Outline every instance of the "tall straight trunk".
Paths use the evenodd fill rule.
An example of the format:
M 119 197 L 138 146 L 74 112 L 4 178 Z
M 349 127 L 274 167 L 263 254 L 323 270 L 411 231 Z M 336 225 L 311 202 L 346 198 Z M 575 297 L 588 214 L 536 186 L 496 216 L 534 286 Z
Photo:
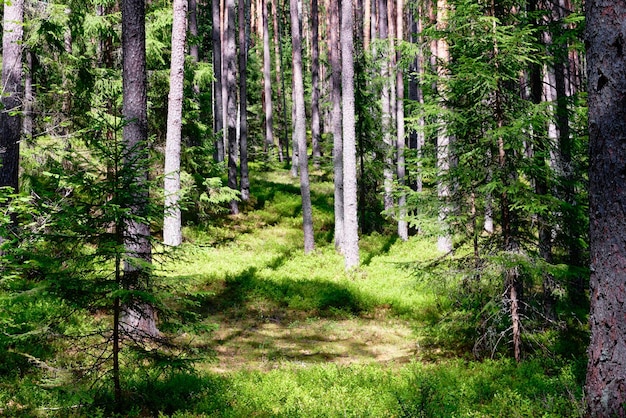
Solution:
M 164 245 L 177 246 L 182 243 L 182 221 L 179 203 L 180 195 L 180 165 L 182 122 L 183 93 L 186 33 L 187 29 L 187 0 L 174 0 L 173 13 L 170 77 L 170 87 L 168 101 L 164 178 L 165 211 L 163 231 Z
M 225 7 L 224 50 L 224 59 L 226 94 L 226 103 L 228 155 L 228 187 L 234 190 L 238 190 L 237 171 L 237 87 L 236 72 L 235 9 L 235 0 L 226 0 Z M 233 199 L 230 203 L 230 210 L 231 214 L 239 214 L 238 201 Z
M 626 215 L 623 208 L 626 200 L 626 177 L 623 172 L 626 165 L 626 148 L 623 143 L 626 130 L 626 86 L 623 31 L 626 20 L 626 0 L 589 0 L 586 4 L 588 97 L 589 111 L 590 157 L 589 185 L 590 207 L 590 294 L 591 302 L 590 321 L 591 339 L 588 351 L 588 363 L 585 390 L 588 417 L 626 417 L 626 302 L 626 282 L 623 277 L 626 270 Z
M 342 98 L 342 85 L 340 27 L 340 1 L 331 1 L 330 8 L 330 38 L 329 49 L 331 73 L 331 97 L 332 107 L 331 116 L 332 120 L 333 150 L 334 188 L 334 212 L 335 226 L 334 231 L 336 250 L 343 251 L 344 223 L 344 208 L 343 181 L 344 177 L 343 168 L 342 114 L 341 102 Z
M 221 14 L 220 0 L 211 0 L 212 6 L 212 30 L 213 64 L 215 79 L 213 83 L 214 97 L 214 109 L 213 113 L 214 123 L 215 153 L 215 161 L 222 162 L 225 160 L 225 153 L 223 137 L 224 123 L 223 95 L 222 57 Z
M 268 14 L 267 9 L 269 5 L 266 0 L 262 0 L 262 6 L 263 34 L 263 99 L 265 118 L 265 148 L 270 161 L 274 159 L 273 151 L 276 147 L 280 151 L 280 147 L 277 147 L 274 142 L 273 123 L 272 88 L 271 87 L 271 57 Z
M 364 0 L 363 21 L 363 47 L 364 51 L 368 51 L 370 46 L 371 38 L 371 6 L 372 0 Z
M 123 103 L 122 115 L 125 122 L 123 129 L 123 139 L 127 155 L 123 163 L 129 171 L 136 173 L 133 186 L 133 203 L 130 209 L 134 217 L 126 222 L 123 234 L 126 253 L 124 267 L 124 286 L 129 289 L 144 290 L 149 284 L 149 274 L 144 263 L 150 264 L 152 260 L 150 237 L 150 228 L 148 222 L 137 220 L 144 216 L 148 202 L 147 172 L 143 166 L 148 157 L 146 148 L 148 139 L 147 106 L 147 86 L 145 32 L 145 4 L 143 0 L 122 0 L 122 57 Z M 157 337 L 159 333 L 156 324 L 156 313 L 153 307 L 142 301 L 132 301 L 122 307 L 121 329 L 127 334 L 138 338 Z
M 445 178 L 448 174 L 450 167 L 451 154 L 449 134 L 444 126 L 439 128 L 437 135 L 437 168 L 440 178 L 438 185 L 438 194 L 441 204 L 439 216 L 440 222 L 445 229 L 444 233 L 438 237 L 438 250 L 447 254 L 453 250 L 452 238 L 448 230 L 447 223 L 451 209 L 450 198 L 451 194 L 450 185 L 450 180 Z M 436 86 L 443 105 L 445 101 L 445 86 L 443 81 L 447 76 L 447 71 L 445 67 L 449 60 L 449 52 L 446 40 L 442 38 L 438 40 L 435 46 L 436 50 L 436 61 L 438 76 L 440 80 Z M 447 12 L 447 0 L 437 0 L 436 19 L 437 30 L 442 30 L 446 28 Z
M 385 52 L 383 55 L 383 61 L 381 64 L 381 77 L 382 81 L 381 102 L 381 127 L 383 138 L 384 165 L 383 172 L 384 193 L 383 197 L 384 203 L 384 209 L 388 211 L 393 209 L 394 203 L 392 194 L 393 180 L 393 142 L 391 134 L 391 101 L 390 64 L 388 60 L 391 52 L 388 47 L 383 47 Z M 378 37 L 382 40 L 388 40 L 389 36 L 388 19 L 388 0 L 378 0 Z
M 198 30 L 197 15 L 198 9 L 197 0 L 188 0 L 188 9 L 189 11 L 188 18 L 189 44 L 189 53 L 194 63 L 198 63 L 200 58 L 199 54 L 198 35 Z
M 311 0 L 311 59 L 312 90 L 311 103 L 311 121 L 312 143 L 312 149 L 313 163 L 315 168 L 319 168 L 320 164 L 321 150 L 321 136 L 320 113 L 320 107 L 319 70 L 320 66 L 319 57 L 319 19 L 318 0 Z
M 15 0 L 4 4 L 2 51 L 2 83 L 3 87 L 1 100 L 2 106 L 0 117 L 1 136 L 0 141 L 0 186 L 8 186 L 17 192 L 18 188 L 19 164 L 19 145 L 21 133 L 21 117 L 20 112 L 15 112 L 22 106 L 22 53 L 23 31 L 24 0 Z
M 396 83 L 397 105 L 396 112 L 397 134 L 397 172 L 398 184 L 401 189 L 398 198 L 398 234 L 401 240 L 405 241 L 408 240 L 408 224 L 406 218 L 407 214 L 406 201 L 406 195 L 402 188 L 404 187 L 406 179 L 405 156 L 405 135 L 404 112 L 404 81 L 403 74 L 399 66 L 396 71 Z M 403 25 L 404 7 L 403 0 L 397 0 L 396 15 L 397 20 L 396 25 L 397 41 L 401 42 L 404 36 L 403 29 Z M 397 52 L 396 62 L 400 61 L 400 52 Z
M 300 177 L 300 184 L 302 200 L 303 227 L 304 237 L 304 250 L 307 254 L 314 250 L 314 239 L 312 209 L 308 169 L 308 161 L 306 135 L 306 128 L 304 94 L 304 84 L 302 64 L 302 47 L 297 0 L 290 0 L 290 11 L 291 21 L 292 43 L 295 118 L 294 123 L 294 137 L 298 146 L 298 158 Z
M 281 15 L 283 10 L 280 4 L 280 0 L 276 0 L 277 4 L 277 10 L 276 17 L 278 32 L 278 47 L 280 62 L 280 69 L 279 73 L 280 77 L 280 85 L 282 89 L 282 112 L 283 116 L 282 145 L 284 148 L 284 156 L 286 160 L 290 159 L 289 153 L 288 126 L 289 126 L 287 104 L 285 81 L 285 74 L 284 70 L 285 66 L 283 61 L 284 57 L 282 43 L 283 36 L 282 33 Z
M 250 195 L 250 187 L 248 163 L 248 151 L 247 138 L 248 134 L 247 115 L 247 56 L 248 52 L 246 22 L 247 0 L 239 0 L 238 13 L 239 39 L 239 137 L 240 178 L 241 192 L 241 199 L 245 202 L 249 201 Z
M 359 259 L 357 205 L 357 175 L 356 152 L 355 107 L 354 78 L 354 48 L 353 29 L 354 23 L 352 2 L 344 0 L 342 4 L 341 23 L 341 58 L 342 62 L 341 69 L 342 90 L 343 142 L 344 196 L 344 237 L 343 248 L 346 271 L 359 267 Z
M 279 15 L 280 9 L 278 3 L 281 0 L 270 0 L 273 4 L 273 10 L 272 17 L 274 41 L 274 45 L 276 86 L 277 92 L 277 97 L 283 99 L 283 103 L 282 107 L 284 112 L 284 104 L 285 98 L 283 93 L 284 91 L 284 78 L 282 60 L 282 36 L 280 35 L 278 13 Z M 283 138 L 282 141 L 279 134 L 277 139 L 278 143 L 278 155 L 280 163 L 284 162 L 283 148 L 286 144 Z M 280 99 L 277 104 L 277 113 L 279 113 L 279 108 L 281 103 Z M 286 152 L 287 160 L 289 157 L 288 152 Z

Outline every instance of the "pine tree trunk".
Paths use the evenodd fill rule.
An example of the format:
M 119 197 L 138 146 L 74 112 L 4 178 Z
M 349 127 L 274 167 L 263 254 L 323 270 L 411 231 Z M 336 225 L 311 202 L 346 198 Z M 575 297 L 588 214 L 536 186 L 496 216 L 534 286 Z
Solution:
M 22 53 L 23 31 L 24 0 L 15 0 L 4 4 L 2 64 L 2 95 L 1 99 L 2 105 L 0 116 L 1 135 L 0 140 L 0 186 L 8 186 L 18 192 L 19 160 L 19 145 L 21 134 L 21 114 L 15 110 L 20 109 L 22 104 Z
M 285 90 L 284 85 L 283 60 L 282 39 L 278 16 L 280 12 L 279 1 L 281 0 L 273 0 L 274 8 L 273 7 L 274 12 L 272 16 L 274 41 L 274 52 L 275 56 L 277 97 L 282 99 L 282 106 L 279 99 L 277 103 L 277 114 L 280 114 L 279 108 L 282 107 L 283 118 L 283 132 L 286 132 L 285 126 L 286 122 L 286 107 L 285 103 L 286 99 L 284 93 Z M 281 163 L 285 161 L 285 155 L 288 160 L 289 158 L 289 154 L 287 148 L 286 135 L 282 135 L 282 141 L 278 134 L 278 150 L 279 160 Z M 283 148 L 285 148 L 285 152 L 283 155 Z
M 405 241 L 408 240 L 408 225 L 407 221 L 406 194 L 402 189 L 405 184 L 406 171 L 405 164 L 405 136 L 404 113 L 404 84 L 403 73 L 399 67 L 396 71 L 396 83 L 397 105 L 396 113 L 397 133 L 397 172 L 398 184 L 401 189 L 398 198 L 398 234 L 401 240 Z M 402 41 L 404 36 L 403 29 L 403 25 L 404 7 L 403 0 L 397 0 L 397 8 L 396 15 L 397 19 L 396 26 L 396 30 L 398 42 Z M 396 62 L 400 62 L 400 52 L 397 52 Z
M 341 56 L 342 106 L 343 128 L 342 132 L 343 146 L 344 225 L 343 248 L 346 270 L 351 270 L 359 266 L 358 228 L 357 210 L 357 176 L 356 153 L 355 108 L 354 79 L 354 62 L 353 15 L 352 2 L 343 0 L 342 4 L 341 21 Z
M 340 31 L 340 6 L 339 1 L 331 1 L 330 8 L 330 38 L 329 49 L 331 73 L 331 97 L 332 107 L 331 116 L 332 120 L 333 148 L 334 190 L 334 212 L 335 226 L 334 230 L 335 248 L 339 251 L 343 251 L 344 231 L 344 206 L 343 201 L 344 195 L 343 186 L 343 152 L 342 129 L 342 113 L 341 102 L 342 98 L 341 87 L 341 54 Z
M 388 60 L 391 52 L 384 46 L 383 62 L 381 64 L 381 77 L 382 81 L 381 102 L 381 127 L 383 138 L 384 167 L 383 170 L 384 195 L 383 194 L 384 205 L 384 209 L 388 211 L 393 209 L 394 203 L 392 194 L 393 180 L 393 142 L 391 132 L 391 79 L 389 74 L 390 64 Z M 379 39 L 384 40 L 388 40 L 389 36 L 388 19 L 388 0 L 378 0 L 378 5 Z
M 239 122 L 239 144 L 241 191 L 241 200 L 246 203 L 250 198 L 250 187 L 248 163 L 248 143 L 247 139 L 248 135 L 247 112 L 247 56 L 248 52 L 246 22 L 247 0 L 239 0 L 238 13 L 239 35 L 239 113 L 240 117 Z
M 263 0 L 262 3 L 263 37 L 263 101 L 265 113 L 265 144 L 268 160 L 272 161 L 275 157 L 273 153 L 275 148 L 280 152 L 280 147 L 277 148 L 274 142 L 273 123 L 272 88 L 271 87 L 271 58 L 268 14 L 267 9 L 269 5 Z M 282 161 L 282 157 L 279 159 Z
M 147 120 L 147 83 L 145 37 L 145 5 L 143 0 L 122 0 L 122 40 L 123 108 L 122 112 L 124 121 L 123 138 L 127 155 L 123 163 L 128 171 L 137 173 L 133 183 L 132 198 L 134 204 L 130 207 L 132 214 L 140 218 L 144 215 L 148 201 L 147 172 L 143 166 L 148 157 L 146 148 L 148 139 Z M 134 290 L 144 290 L 149 284 L 149 273 L 143 263 L 151 264 L 152 260 L 149 225 L 136 219 L 127 220 L 124 230 L 124 242 L 126 251 L 124 267 L 124 287 Z M 156 324 L 156 313 L 153 307 L 142 301 L 135 301 L 122 307 L 121 327 L 125 334 L 141 339 L 158 337 L 159 333 Z
M 223 137 L 224 125 L 223 93 L 222 59 L 223 55 L 222 50 L 221 23 L 221 13 L 220 0 L 211 0 L 212 4 L 212 28 L 213 68 L 215 79 L 213 83 L 214 97 L 214 109 L 213 113 L 214 123 L 215 153 L 215 162 L 223 162 L 225 159 L 225 153 Z
M 305 108 L 304 97 L 304 83 L 302 65 L 302 51 L 301 34 L 299 20 L 297 0 L 290 0 L 290 8 L 292 39 L 293 76 L 294 86 L 294 106 L 295 110 L 294 129 L 294 143 L 297 143 L 298 149 L 298 160 L 300 176 L 300 184 L 302 200 L 303 227 L 304 237 L 304 250 L 307 254 L 314 250 L 314 239 L 311 198 L 308 170 L 308 157 L 307 152 Z
M 319 70 L 320 66 L 319 59 L 319 13 L 317 0 L 311 0 L 311 54 L 312 93 L 311 100 L 311 120 L 312 142 L 312 148 L 313 164 L 315 168 L 319 168 L 321 155 L 321 135 L 320 112 L 320 107 Z
M 238 190 L 237 171 L 237 99 L 236 62 L 235 19 L 235 0 L 226 0 L 225 8 L 224 49 L 224 58 L 226 97 L 226 110 L 227 132 L 228 154 L 228 187 L 234 190 Z M 238 202 L 233 199 L 230 203 L 230 210 L 231 214 L 235 214 L 239 213 Z
M 189 46 L 189 53 L 194 63 L 199 62 L 200 56 L 199 56 L 198 33 L 197 13 L 198 11 L 197 0 L 188 0 L 188 8 L 189 12 L 188 19 L 188 30 L 189 34 L 190 42 L 188 42 Z
M 187 25 L 187 0 L 175 0 L 173 6 L 172 42 L 171 49 L 170 84 L 168 104 L 166 142 L 165 155 L 164 180 L 165 211 L 163 231 L 164 245 L 177 246 L 182 243 L 182 218 L 179 204 L 180 194 L 180 166 L 182 123 L 183 91 L 185 55 L 185 48 Z
M 623 143 L 626 130 L 626 88 L 623 25 L 626 20 L 626 0 L 588 0 L 587 5 L 587 58 L 590 152 L 589 192 L 590 200 L 590 251 L 591 271 L 590 288 L 591 306 L 590 319 L 591 339 L 588 351 L 588 364 L 585 391 L 585 398 L 589 417 L 626 417 L 626 312 L 626 282 L 623 277 L 626 270 L 626 215 L 623 208 L 626 200 L 626 148 Z

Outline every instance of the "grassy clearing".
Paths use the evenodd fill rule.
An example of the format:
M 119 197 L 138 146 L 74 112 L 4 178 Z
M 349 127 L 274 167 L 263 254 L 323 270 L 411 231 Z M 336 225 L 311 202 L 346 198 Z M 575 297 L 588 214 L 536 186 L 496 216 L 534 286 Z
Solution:
M 344 271 L 342 257 L 335 252 L 332 240 L 332 182 L 314 183 L 313 192 L 317 250 L 310 256 L 303 255 L 298 188 L 286 172 L 261 173 L 253 182 L 254 203 L 245 215 L 219 218 L 213 225 L 186 229 L 187 241 L 174 259 L 163 263 L 162 270 L 171 293 L 167 301 L 172 308 L 188 311 L 181 321 L 167 329 L 179 341 L 196 349 L 199 359 L 190 373 L 170 370 L 127 372 L 128 416 L 215 417 L 453 417 L 554 417 L 581 416 L 581 391 L 585 360 L 573 361 L 548 356 L 528 360 L 519 365 L 505 359 L 477 362 L 442 318 L 454 314 L 442 290 L 455 284 L 445 271 L 437 280 L 422 281 L 414 274 L 415 262 L 437 258 L 435 241 L 413 236 L 406 244 L 386 235 L 374 234 L 361 238 L 362 269 L 348 276 Z M 5 403 L 4 414 L 30 416 L 108 416 L 111 395 L 106 391 L 93 395 L 35 384 L 38 376 L 13 374 L 10 379 L 0 379 L 0 404 Z M 95 407 L 52 410 L 49 405 L 77 405 L 90 396 L 95 399 Z

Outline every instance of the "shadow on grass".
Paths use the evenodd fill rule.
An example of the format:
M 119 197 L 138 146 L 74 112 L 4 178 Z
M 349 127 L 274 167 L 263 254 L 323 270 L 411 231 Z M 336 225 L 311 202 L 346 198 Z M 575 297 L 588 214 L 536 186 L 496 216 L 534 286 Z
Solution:
M 386 237 L 381 247 L 369 250 L 365 247 L 366 255 L 363 260 L 362 264 L 365 266 L 369 266 L 374 258 L 388 253 L 397 240 L 398 238 L 395 234 L 390 236 Z

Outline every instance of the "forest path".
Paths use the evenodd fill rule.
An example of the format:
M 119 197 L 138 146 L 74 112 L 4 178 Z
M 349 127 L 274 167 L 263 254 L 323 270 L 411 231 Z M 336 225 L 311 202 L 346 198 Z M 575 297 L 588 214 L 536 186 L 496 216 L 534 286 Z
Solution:
M 221 372 L 240 370 L 268 370 L 289 365 L 305 367 L 309 364 L 332 363 L 343 365 L 377 362 L 392 366 L 406 363 L 419 356 L 419 331 L 426 321 L 437 320 L 433 317 L 435 298 L 433 293 L 420 289 L 408 264 L 431 253 L 432 243 L 417 240 L 401 243 L 394 238 L 379 234 L 361 237 L 362 267 L 357 274 L 345 275 L 342 256 L 336 253 L 332 240 L 332 182 L 316 182 L 313 187 L 313 197 L 317 248 L 313 254 L 305 256 L 302 249 L 302 237 L 298 190 L 292 179 L 284 176 L 256 179 L 256 207 L 242 215 L 228 217 L 222 225 L 209 228 L 206 236 L 186 245 L 185 256 L 174 268 L 178 280 L 185 280 L 191 292 L 204 292 L 197 310 L 206 325 L 216 324 L 218 330 L 188 337 L 198 346 L 209 347 L 215 352 L 215 361 L 199 365 L 203 369 Z M 201 239 L 208 241 L 209 245 L 202 245 Z

